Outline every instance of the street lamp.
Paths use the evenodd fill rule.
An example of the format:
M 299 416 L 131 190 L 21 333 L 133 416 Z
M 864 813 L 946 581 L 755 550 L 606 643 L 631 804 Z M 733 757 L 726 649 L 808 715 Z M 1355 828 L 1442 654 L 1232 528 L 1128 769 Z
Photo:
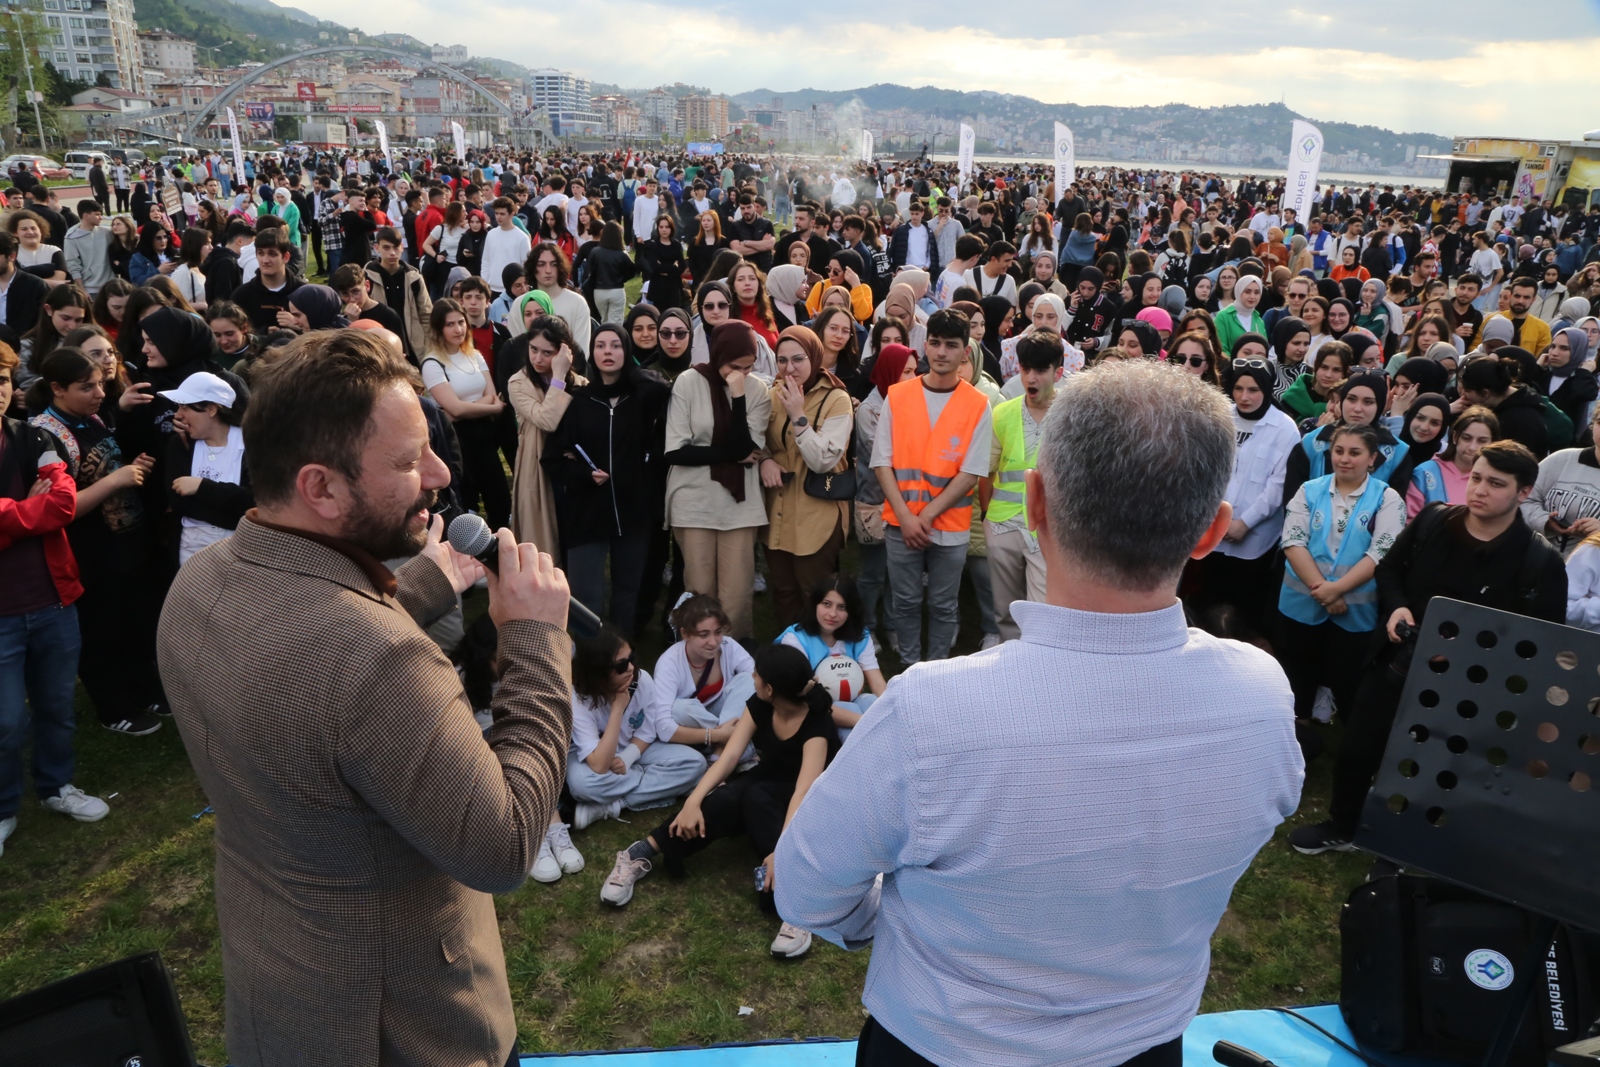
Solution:
M 30 58 L 20 22 L 21 12 L 10 6 L 9 11 L 15 21 L 18 34 L 19 44 L 27 77 L 29 97 L 35 114 L 40 148 L 41 153 L 46 149 L 45 137 L 39 105 L 39 95 L 35 89 Z
M 204 46 L 196 43 L 196 47 L 215 53 L 221 49 L 235 43 L 231 40 L 227 40 L 216 46 Z M 213 57 L 213 63 L 215 66 L 215 54 Z

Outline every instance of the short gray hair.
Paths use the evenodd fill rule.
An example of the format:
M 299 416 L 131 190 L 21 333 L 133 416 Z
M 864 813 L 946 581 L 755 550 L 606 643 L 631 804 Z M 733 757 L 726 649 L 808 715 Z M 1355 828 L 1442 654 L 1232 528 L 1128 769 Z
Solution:
M 1231 410 L 1220 390 L 1177 368 L 1145 359 L 1101 365 L 1064 381 L 1044 424 L 1037 465 L 1044 482 L 1052 534 L 1059 549 L 1100 580 L 1121 589 L 1146 591 L 1174 582 L 1194 548 L 1214 518 L 1231 478 L 1236 445 Z

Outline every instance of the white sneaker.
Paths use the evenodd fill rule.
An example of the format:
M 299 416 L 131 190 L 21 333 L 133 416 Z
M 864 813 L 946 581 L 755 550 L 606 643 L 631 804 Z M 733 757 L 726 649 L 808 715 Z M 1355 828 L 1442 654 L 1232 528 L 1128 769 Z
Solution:
M 14 832 L 17 825 L 17 818 L 15 816 L 0 819 L 0 855 L 3 855 L 5 842 Z
M 808 952 L 812 942 L 812 936 L 810 932 L 794 926 L 788 922 L 784 922 L 770 948 L 772 955 L 787 958 L 796 958 Z
M 986 634 L 980 644 L 980 651 L 987 650 L 997 647 L 1002 643 L 1002 638 L 997 634 Z
M 1336 710 L 1336 705 L 1331 691 L 1326 687 L 1320 687 L 1315 698 L 1312 717 L 1320 723 L 1330 723 Z
M 558 881 L 562 876 L 562 868 L 553 851 L 551 838 L 548 833 L 542 841 L 537 858 L 531 870 L 531 877 L 536 881 L 547 884 Z
M 897 632 L 891 629 L 886 633 L 887 642 L 891 649 L 898 655 L 900 650 L 899 642 Z
M 552 851 L 559 865 L 561 872 L 565 874 L 574 874 L 583 870 L 585 866 L 584 858 L 571 842 L 567 823 L 553 824 L 547 833 L 546 844 Z
M 620 816 L 622 801 L 619 799 L 608 803 L 576 802 L 572 828 L 581 831 L 586 829 L 594 823 L 606 819 L 614 819 Z
M 652 870 L 651 861 L 633 859 L 626 850 L 617 852 L 613 870 L 604 883 L 600 894 L 602 902 L 622 908 L 632 900 L 634 884 Z
M 80 822 L 95 822 L 104 818 L 109 812 L 109 806 L 101 799 L 87 795 L 74 785 L 61 786 L 58 796 L 45 798 L 42 803 L 48 810 L 68 815 Z

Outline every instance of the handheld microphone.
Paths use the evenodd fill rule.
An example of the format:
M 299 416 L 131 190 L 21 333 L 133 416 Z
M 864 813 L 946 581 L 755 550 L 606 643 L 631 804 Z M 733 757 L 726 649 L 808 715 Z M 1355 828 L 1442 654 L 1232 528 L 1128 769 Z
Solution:
M 1249 1049 L 1229 1041 L 1221 1040 L 1216 1042 L 1213 1048 L 1213 1059 L 1224 1067 L 1276 1067 L 1272 1061 Z
M 448 542 L 455 551 L 473 558 L 498 575 L 499 551 L 498 541 L 483 518 L 474 512 L 463 512 L 449 522 L 447 534 Z M 569 597 L 569 610 L 568 629 L 577 637 L 590 637 L 599 632 L 603 623 L 592 611 L 575 598 Z

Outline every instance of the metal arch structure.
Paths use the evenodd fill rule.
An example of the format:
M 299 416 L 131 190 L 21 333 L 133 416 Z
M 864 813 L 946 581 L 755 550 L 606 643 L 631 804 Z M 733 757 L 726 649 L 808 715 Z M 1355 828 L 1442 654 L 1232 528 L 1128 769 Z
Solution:
M 375 53 L 417 63 L 420 67 L 441 73 L 466 86 L 494 105 L 495 109 L 509 121 L 511 130 L 527 130 L 538 134 L 538 128 L 520 125 L 514 112 L 502 101 L 475 80 L 455 69 L 417 54 L 377 45 L 343 44 L 317 47 L 299 51 L 265 64 L 233 83 L 224 91 L 202 106 L 184 131 L 184 141 L 195 143 L 208 117 L 216 114 L 241 95 L 244 90 L 273 71 L 312 56 L 346 53 Z

